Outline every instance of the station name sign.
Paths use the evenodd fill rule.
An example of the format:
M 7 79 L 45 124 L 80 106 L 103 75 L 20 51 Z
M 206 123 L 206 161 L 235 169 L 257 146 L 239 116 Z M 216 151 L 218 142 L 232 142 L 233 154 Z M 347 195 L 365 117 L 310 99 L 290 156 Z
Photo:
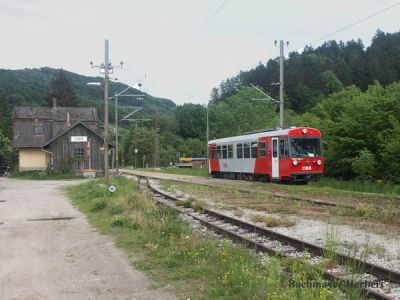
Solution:
M 71 136 L 71 142 L 87 142 L 87 136 Z

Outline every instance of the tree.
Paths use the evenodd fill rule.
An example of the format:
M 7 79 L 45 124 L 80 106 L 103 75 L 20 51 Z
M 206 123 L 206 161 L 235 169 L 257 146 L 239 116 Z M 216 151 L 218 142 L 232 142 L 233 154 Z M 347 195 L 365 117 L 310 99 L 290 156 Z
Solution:
M 15 152 L 14 154 L 12 147 L 11 142 L 0 130 L 0 167 L 13 165 L 14 159 L 15 161 Z
M 180 152 L 182 156 L 184 155 L 188 157 L 203 157 L 207 154 L 205 154 L 206 150 L 206 142 L 200 140 L 196 138 L 197 139 L 187 139 L 183 144 L 178 147 L 178 151 Z
M 177 123 L 177 132 L 183 139 L 192 138 L 196 138 L 204 140 L 206 135 L 206 107 L 199 104 L 185 103 L 185 104 L 178 106 L 175 111 L 175 116 Z
M 326 95 L 337 92 L 343 90 L 343 86 L 342 82 L 338 79 L 334 72 L 330 70 L 328 70 L 321 73 L 320 74 L 318 80 L 318 84 L 319 90 L 323 92 Z
M 12 138 L 12 108 L 9 103 L 4 96 L 4 93 L 2 89 L 0 89 L 0 131 L 2 131 L 4 135 L 10 138 Z
M 76 93 L 71 80 L 67 77 L 65 72 L 63 70 L 59 70 L 55 75 L 55 76 L 48 86 L 48 89 L 44 97 L 45 105 L 52 106 L 52 99 L 57 97 L 57 106 L 68 107 L 74 107 L 79 106 L 79 102 L 77 98 Z
M 219 102 L 220 100 L 220 96 L 218 88 L 214 88 L 216 87 L 212 88 L 210 95 L 210 103 L 208 104 L 215 104 Z
M 376 168 L 376 162 L 375 157 L 370 151 L 365 149 L 361 151 L 359 155 L 352 163 L 352 169 L 359 179 L 364 180 L 370 180 L 375 176 Z

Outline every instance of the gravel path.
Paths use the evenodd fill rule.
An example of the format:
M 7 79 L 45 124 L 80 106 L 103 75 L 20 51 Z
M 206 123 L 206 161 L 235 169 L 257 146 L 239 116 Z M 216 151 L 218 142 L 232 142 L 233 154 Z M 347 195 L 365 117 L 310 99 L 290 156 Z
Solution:
M 131 266 L 129 258 L 121 250 L 116 248 L 113 241 L 110 237 L 97 233 L 88 223 L 85 216 L 72 207 L 69 201 L 63 194 L 60 188 L 67 185 L 75 184 L 79 181 L 31 181 L 0 178 L 0 200 L 6 200 L 0 203 L 0 299 L 173 299 L 174 297 L 170 292 L 160 289 L 156 290 L 151 288 L 151 283 L 144 274 L 136 270 Z M 29 219 L 50 218 L 55 217 L 73 217 L 69 220 L 28 221 Z

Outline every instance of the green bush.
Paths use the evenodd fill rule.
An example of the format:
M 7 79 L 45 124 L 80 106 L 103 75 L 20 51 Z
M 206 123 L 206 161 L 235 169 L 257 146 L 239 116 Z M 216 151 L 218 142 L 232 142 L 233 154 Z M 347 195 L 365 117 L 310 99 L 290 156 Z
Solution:
M 364 180 L 370 180 L 375 176 L 376 164 L 376 160 L 374 155 L 369 151 L 365 149 L 360 152 L 360 153 L 358 157 L 352 162 L 352 169 L 353 171 L 359 179 Z
M 107 203 L 106 199 L 99 199 L 95 201 L 91 209 L 92 212 L 94 212 L 102 210 L 106 208 L 107 207 Z

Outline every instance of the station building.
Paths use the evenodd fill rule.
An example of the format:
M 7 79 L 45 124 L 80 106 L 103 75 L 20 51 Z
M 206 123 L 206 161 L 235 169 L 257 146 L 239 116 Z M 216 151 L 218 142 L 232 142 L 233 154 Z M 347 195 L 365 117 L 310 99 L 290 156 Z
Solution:
M 15 107 L 13 115 L 13 146 L 18 149 L 19 155 L 19 171 L 36 170 L 42 170 L 51 169 L 55 171 L 70 170 L 77 174 L 82 174 L 84 170 L 92 169 L 96 171 L 96 175 L 100 176 L 104 174 L 104 158 L 103 137 L 99 131 L 99 122 L 97 110 L 91 107 L 57 107 L 55 98 L 52 107 Z

